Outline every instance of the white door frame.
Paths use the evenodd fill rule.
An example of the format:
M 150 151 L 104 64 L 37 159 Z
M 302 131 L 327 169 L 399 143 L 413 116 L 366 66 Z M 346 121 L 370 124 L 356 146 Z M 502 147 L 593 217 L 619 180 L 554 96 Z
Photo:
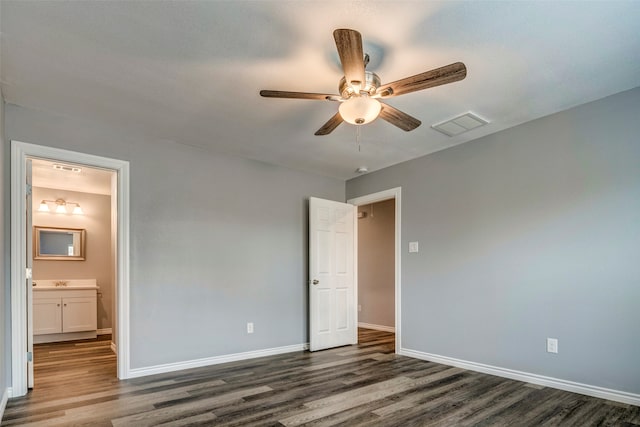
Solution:
M 401 348 L 401 275 L 401 270 L 400 266 L 401 260 L 401 187 L 397 187 L 391 189 L 362 196 L 350 199 L 346 202 L 358 206 L 365 205 L 395 198 L 395 263 L 394 267 L 395 271 L 395 353 L 399 353 Z M 355 245 L 355 260 L 357 260 L 357 244 L 358 232 L 356 226 Z M 356 298 L 358 292 L 356 287 Z M 357 276 L 357 268 L 355 273 Z
M 11 285 L 11 373 L 12 382 L 8 397 L 24 396 L 27 392 L 27 365 L 26 361 L 27 335 L 27 316 L 26 267 L 24 254 L 26 253 L 25 221 L 26 203 L 26 157 L 48 159 L 114 170 L 117 174 L 117 255 L 116 317 L 117 373 L 119 379 L 129 378 L 130 373 L 129 310 L 129 162 L 120 160 L 16 141 L 11 141 Z

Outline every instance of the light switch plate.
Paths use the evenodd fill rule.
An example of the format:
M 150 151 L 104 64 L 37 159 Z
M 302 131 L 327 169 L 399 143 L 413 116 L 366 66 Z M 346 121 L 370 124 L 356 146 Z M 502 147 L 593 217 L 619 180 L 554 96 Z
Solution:
M 415 253 L 419 252 L 419 244 L 416 240 L 415 242 L 409 242 L 409 253 Z

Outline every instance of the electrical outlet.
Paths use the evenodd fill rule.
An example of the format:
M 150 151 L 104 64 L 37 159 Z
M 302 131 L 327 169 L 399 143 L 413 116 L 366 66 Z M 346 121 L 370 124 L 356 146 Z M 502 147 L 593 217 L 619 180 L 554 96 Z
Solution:
M 409 242 L 409 252 L 411 253 L 415 253 L 419 252 L 419 242 L 415 241 L 416 242 Z
M 547 338 L 547 352 L 552 353 L 558 353 L 558 339 L 552 338 Z
M 361 312 L 362 310 L 362 306 L 360 305 L 358 305 L 358 312 Z
M 247 325 L 247 332 L 248 334 L 252 334 L 254 331 L 254 324 L 252 322 L 248 322 Z

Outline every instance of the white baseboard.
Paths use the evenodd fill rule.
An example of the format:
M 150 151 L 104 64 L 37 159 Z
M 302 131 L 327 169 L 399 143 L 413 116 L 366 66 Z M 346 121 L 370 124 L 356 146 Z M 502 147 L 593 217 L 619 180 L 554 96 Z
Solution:
M 112 328 L 104 328 L 100 329 L 97 329 L 97 335 L 101 335 L 112 334 Z
M 306 350 L 310 347 L 307 343 L 267 349 L 217 356 L 188 361 L 171 363 L 141 368 L 136 368 L 130 369 L 128 378 L 133 378 L 188 369 L 225 363 L 287 353 Z
M 97 339 L 97 334 L 93 331 L 84 331 L 82 332 L 60 333 L 52 334 L 34 335 L 33 340 L 34 344 L 38 344 L 56 342 L 71 341 L 89 339 Z
M 5 388 L 7 389 L 3 390 L 2 396 L 0 400 L 0 421 L 2 420 L 4 412 L 8 399 L 10 391 L 9 388 Z
M 640 406 L 640 394 L 626 392 L 580 383 L 525 372 L 468 361 L 402 348 L 399 353 L 401 355 L 457 367 L 465 369 L 489 374 L 525 382 L 577 393 L 618 402 Z
M 389 326 L 371 324 L 362 322 L 358 322 L 358 327 L 363 328 L 376 330 L 380 331 L 389 332 L 395 333 L 395 327 Z

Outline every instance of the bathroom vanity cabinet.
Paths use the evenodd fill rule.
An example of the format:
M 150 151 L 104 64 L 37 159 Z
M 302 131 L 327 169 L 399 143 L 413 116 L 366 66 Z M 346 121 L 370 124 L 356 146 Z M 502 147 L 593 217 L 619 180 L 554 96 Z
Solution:
M 33 327 L 34 343 L 40 343 L 81 339 L 96 338 L 97 334 L 97 286 L 91 287 L 53 287 L 33 288 Z

